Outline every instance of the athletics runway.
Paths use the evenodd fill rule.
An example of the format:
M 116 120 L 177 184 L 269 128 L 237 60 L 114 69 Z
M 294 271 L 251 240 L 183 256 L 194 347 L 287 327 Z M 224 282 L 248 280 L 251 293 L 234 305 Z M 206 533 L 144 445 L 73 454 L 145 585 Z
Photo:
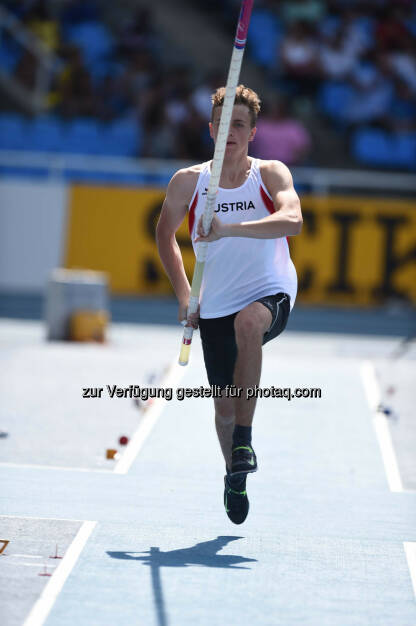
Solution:
M 2 625 L 122 625 L 169 626 L 239 624 L 244 625 L 413 626 L 416 622 L 416 431 L 414 418 L 415 344 L 402 345 L 399 338 L 288 332 L 265 347 L 261 389 L 321 389 L 321 398 L 264 398 L 258 401 L 252 438 L 259 462 L 259 472 L 247 479 L 251 511 L 243 526 L 232 525 L 222 505 L 224 466 L 215 433 L 211 398 L 177 398 L 175 389 L 208 387 L 197 335 L 193 344 L 190 367 L 176 367 L 182 328 L 168 326 L 113 324 L 108 345 L 86 345 L 45 342 L 43 323 L 2 319 L 0 323 L 1 396 L 0 429 L 9 436 L 1 438 L 0 553 Z M 110 397 L 106 386 L 172 389 L 172 396 L 139 406 L 129 397 Z M 83 398 L 83 388 L 102 389 L 101 397 Z M 117 459 L 106 459 L 106 449 L 119 449 Z M 120 434 L 130 438 L 128 447 L 118 446 Z

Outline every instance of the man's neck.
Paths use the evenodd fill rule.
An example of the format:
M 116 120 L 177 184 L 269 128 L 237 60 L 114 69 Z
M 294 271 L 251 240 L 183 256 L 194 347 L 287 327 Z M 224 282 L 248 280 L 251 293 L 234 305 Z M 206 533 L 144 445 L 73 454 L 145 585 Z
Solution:
M 246 152 L 238 158 L 232 157 L 224 159 L 220 182 L 220 186 L 226 187 L 239 186 L 247 178 L 247 174 L 251 167 L 251 161 Z

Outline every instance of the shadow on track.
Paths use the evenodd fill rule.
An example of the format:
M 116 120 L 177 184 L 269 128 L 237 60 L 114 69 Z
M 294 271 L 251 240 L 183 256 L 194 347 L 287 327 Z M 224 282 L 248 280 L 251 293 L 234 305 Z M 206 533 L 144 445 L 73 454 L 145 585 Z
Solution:
M 239 563 L 253 562 L 257 560 L 235 555 L 220 555 L 216 553 L 230 542 L 243 538 L 239 536 L 219 536 L 215 539 L 199 543 L 190 548 L 180 549 L 163 552 L 157 547 L 151 547 L 149 551 L 141 552 L 128 552 L 106 551 L 111 558 L 142 561 L 144 565 L 149 565 L 151 570 L 154 599 L 159 626 L 168 626 L 160 576 L 160 567 L 187 567 L 191 565 L 200 565 L 208 567 L 235 569 L 248 569 L 250 568 L 238 566 Z M 148 556 L 136 556 L 143 553 Z

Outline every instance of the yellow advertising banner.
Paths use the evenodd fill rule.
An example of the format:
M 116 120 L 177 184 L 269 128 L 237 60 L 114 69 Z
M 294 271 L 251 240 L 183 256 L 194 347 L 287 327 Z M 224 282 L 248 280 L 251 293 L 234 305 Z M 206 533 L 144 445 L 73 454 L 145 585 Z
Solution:
M 416 204 L 410 200 L 347 196 L 318 196 L 309 195 L 301 197 L 304 220 L 302 234 L 289 239 L 291 254 L 299 276 L 299 301 L 312 304 L 375 305 L 392 298 L 404 299 L 416 303 Z M 155 240 L 155 228 L 164 197 L 164 190 L 77 185 L 71 188 L 65 267 L 100 270 L 109 273 L 111 289 L 114 294 L 159 295 L 173 293 L 158 256 Z M 194 256 L 185 219 L 177 234 L 177 239 L 182 251 L 186 272 L 191 280 L 194 263 Z

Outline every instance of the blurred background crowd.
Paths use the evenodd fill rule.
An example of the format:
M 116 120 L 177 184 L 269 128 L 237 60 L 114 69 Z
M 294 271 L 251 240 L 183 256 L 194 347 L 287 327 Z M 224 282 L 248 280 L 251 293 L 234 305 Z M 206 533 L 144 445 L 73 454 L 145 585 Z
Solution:
M 240 0 L 180 0 L 170 33 L 158 24 L 158 11 L 163 10 L 163 2 L 76 0 L 5 0 L 0 22 L 6 23 L 0 42 L 0 148 L 74 152 L 200 161 L 211 157 L 212 147 L 207 124 L 210 114 L 210 94 L 225 81 Z M 410 0 L 256 0 L 250 27 L 247 63 L 263 102 L 256 139 L 251 148 L 252 155 L 280 159 L 290 165 L 361 166 L 416 171 L 416 4 Z M 217 55 L 215 48 L 201 51 L 212 63 L 202 66 L 200 48 L 192 54 L 182 48 L 181 13 L 200 17 L 194 28 L 214 29 L 228 46 L 229 56 Z M 13 84 L 16 94 L 36 92 L 43 51 L 51 68 L 43 82 L 41 106 L 32 111 L 25 107 L 25 98 L 13 97 Z M 12 36 L 11 31 L 26 33 L 27 41 L 40 41 L 42 54 L 37 54 L 33 47 L 19 44 L 23 36 Z

